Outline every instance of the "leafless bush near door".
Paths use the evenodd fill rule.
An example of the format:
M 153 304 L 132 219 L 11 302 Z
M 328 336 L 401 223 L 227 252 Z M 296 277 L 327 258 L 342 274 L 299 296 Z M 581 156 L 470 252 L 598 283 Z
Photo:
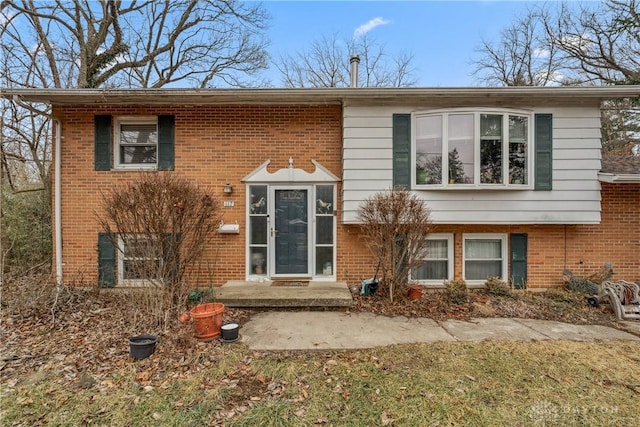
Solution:
M 192 286 L 187 277 L 202 256 L 206 244 L 219 225 L 221 218 L 220 202 L 207 189 L 179 174 L 154 172 L 145 174 L 129 183 L 114 187 L 103 195 L 103 210 L 97 215 L 100 224 L 116 248 L 117 254 L 124 259 L 123 270 L 129 284 L 149 289 L 136 295 L 147 301 L 146 307 L 158 316 L 160 321 L 166 321 L 167 315 L 174 315 L 185 308 Z

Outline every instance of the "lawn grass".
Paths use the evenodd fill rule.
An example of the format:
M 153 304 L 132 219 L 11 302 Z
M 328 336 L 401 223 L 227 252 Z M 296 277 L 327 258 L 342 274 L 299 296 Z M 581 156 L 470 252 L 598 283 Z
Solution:
M 282 353 L 254 352 L 241 345 L 226 346 L 212 345 L 210 351 L 219 353 L 210 367 L 188 375 L 180 375 L 176 367 L 162 365 L 156 354 L 146 361 L 125 363 L 106 379 L 85 386 L 65 383 L 64 373 L 30 378 L 8 386 L 2 382 L 0 424 L 4 426 L 19 425 L 199 426 L 206 425 L 251 426 L 360 426 L 371 425 L 415 426 L 460 425 L 470 426 L 575 425 L 637 425 L 640 393 L 640 344 L 636 342 L 580 342 L 558 341 L 526 342 L 487 342 L 477 343 L 436 343 L 393 346 L 359 351 Z M 157 368 L 151 377 L 145 374 L 151 365 Z

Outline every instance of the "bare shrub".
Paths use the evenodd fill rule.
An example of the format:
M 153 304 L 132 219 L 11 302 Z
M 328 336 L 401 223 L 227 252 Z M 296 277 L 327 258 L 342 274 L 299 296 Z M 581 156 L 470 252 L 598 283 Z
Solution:
M 495 303 L 496 311 L 505 317 L 522 318 L 541 318 L 539 311 L 535 306 L 522 299 L 501 299 Z
M 511 289 L 508 283 L 504 281 L 497 277 L 489 277 L 485 283 L 485 287 L 488 294 L 494 296 L 511 296 Z
M 427 252 L 427 236 L 431 229 L 430 211 L 423 200 L 406 190 L 398 188 L 377 193 L 365 200 L 358 210 L 358 218 L 363 224 L 363 236 L 365 244 L 379 263 L 379 268 L 382 274 L 381 286 L 387 288 L 390 300 L 394 300 L 395 293 L 407 285 L 409 271 L 422 265 Z
M 124 257 L 126 248 L 126 264 L 124 268 L 127 279 L 144 287 L 134 296 L 144 303 L 144 308 L 158 317 L 158 321 L 168 322 L 167 316 L 174 315 L 186 305 L 189 293 L 192 289 L 187 280 L 197 261 L 201 259 L 207 240 L 217 228 L 221 219 L 221 212 L 218 200 L 206 190 L 186 178 L 174 173 L 147 173 L 137 180 L 113 188 L 103 195 L 103 211 L 97 214 L 99 222 L 116 248 L 119 255 Z
M 464 304 L 468 302 L 469 298 L 469 293 L 466 281 L 463 279 L 456 279 L 445 282 L 446 293 L 449 301 L 454 304 Z

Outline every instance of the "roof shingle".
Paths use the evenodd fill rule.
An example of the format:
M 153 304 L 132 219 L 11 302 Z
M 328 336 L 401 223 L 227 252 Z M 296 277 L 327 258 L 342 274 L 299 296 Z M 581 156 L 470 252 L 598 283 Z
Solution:
M 614 156 L 610 157 L 605 157 L 602 159 L 601 170 L 600 172 L 614 174 L 640 174 L 640 156 Z

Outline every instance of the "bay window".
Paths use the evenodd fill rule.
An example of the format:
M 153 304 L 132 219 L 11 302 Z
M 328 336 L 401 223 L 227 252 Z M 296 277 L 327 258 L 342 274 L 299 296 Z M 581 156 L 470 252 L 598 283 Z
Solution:
M 531 157 L 531 137 L 530 114 L 512 111 L 468 111 L 450 110 L 452 111 L 420 113 L 415 114 L 412 150 L 415 160 L 413 178 L 414 188 L 498 188 L 502 187 L 517 188 L 528 188 L 530 180 L 529 174 Z

